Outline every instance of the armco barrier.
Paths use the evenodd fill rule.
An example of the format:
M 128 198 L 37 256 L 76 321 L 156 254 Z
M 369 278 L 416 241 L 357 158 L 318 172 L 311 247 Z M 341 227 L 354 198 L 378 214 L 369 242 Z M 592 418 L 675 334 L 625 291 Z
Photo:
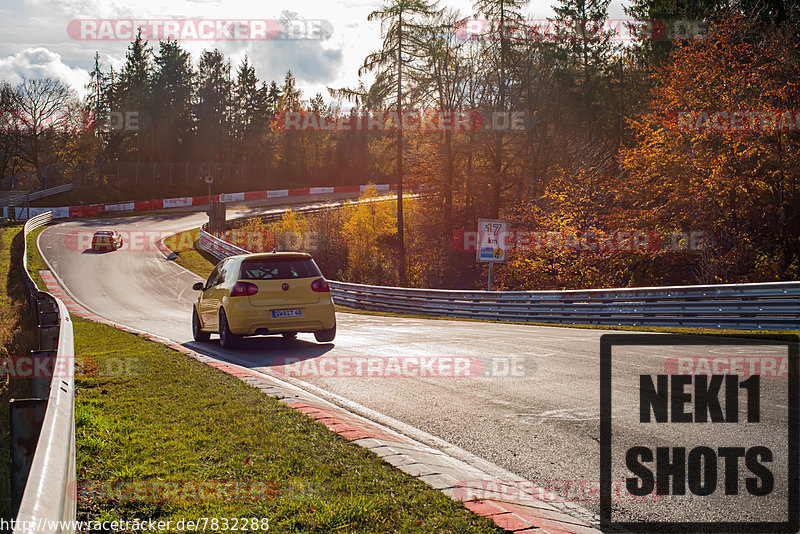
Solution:
M 13 534 L 53 532 L 72 532 L 64 521 L 76 520 L 76 500 L 69 490 L 75 488 L 76 478 L 75 424 L 74 407 L 74 349 L 73 326 L 67 309 L 61 300 L 47 293 L 38 290 L 27 269 L 27 239 L 23 243 L 22 265 L 29 296 L 36 305 L 40 325 L 52 331 L 51 321 L 44 319 L 53 317 L 52 311 L 57 311 L 57 323 L 58 327 L 55 368 L 65 370 L 50 380 L 47 407 L 27 481 L 16 518 L 18 522 Z M 52 221 L 52 214 L 48 212 L 28 220 L 24 227 L 24 238 L 32 230 Z M 22 528 L 23 524 L 29 525 L 27 531 Z M 42 337 L 42 328 L 40 328 L 40 344 Z
M 438 290 L 369 286 L 338 282 L 330 282 L 335 302 L 347 306 L 369 310 L 474 319 L 580 325 L 646 326 L 783 330 L 800 328 L 800 282 L 785 282 L 738 284 L 561 291 L 509 291 L 505 292 Z
M 800 330 L 800 281 L 739 284 L 556 291 L 473 291 L 420 289 L 362 285 L 330 281 L 333 299 L 337 304 L 367 310 L 472 319 L 575 325 L 645 326 L 750 329 Z M 246 252 L 215 237 L 203 231 L 202 243 L 204 248 L 219 258 Z
M 219 259 L 238 254 L 244 254 L 248 252 L 244 249 L 238 247 L 232 244 L 217 238 L 202 229 L 197 242 L 198 247 L 208 252 Z

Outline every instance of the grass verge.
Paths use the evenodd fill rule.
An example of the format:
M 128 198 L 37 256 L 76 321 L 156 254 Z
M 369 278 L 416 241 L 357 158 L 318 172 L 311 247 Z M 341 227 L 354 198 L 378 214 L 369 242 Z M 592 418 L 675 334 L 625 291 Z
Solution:
M 40 275 L 38 270 L 47 270 L 48 268 L 41 257 L 38 250 L 37 243 L 38 236 L 48 227 L 42 226 L 31 231 L 27 237 L 27 260 L 28 270 L 32 279 L 40 290 L 47 290 L 46 285 Z
M 79 500 L 79 516 L 84 519 L 130 520 L 148 518 L 177 521 L 211 517 L 247 517 L 268 518 L 272 532 L 501 532 L 487 519 L 478 517 L 447 496 L 378 459 L 372 452 L 350 443 L 321 424 L 234 378 L 161 345 L 101 324 L 75 318 L 76 350 L 96 373 L 77 380 L 76 421 L 79 478 L 84 479 L 84 487 L 94 487 L 91 498 Z M 145 496 L 158 483 L 177 482 L 189 487 L 203 481 L 221 481 L 231 488 L 261 488 L 254 500 L 215 499 L 220 494 L 178 493 L 175 499 L 120 498 L 125 481 L 152 481 L 147 490 L 131 496 Z
M 692 335 L 734 337 L 754 339 L 769 339 L 785 341 L 800 341 L 800 331 L 786 331 L 764 330 L 759 331 L 726 329 L 653 327 L 645 327 L 602 325 L 576 325 L 515 321 L 502 321 L 483 319 L 455 318 L 451 317 L 376 311 L 357 309 L 340 305 L 336 305 L 337 312 L 395 317 L 430 319 L 523 325 L 528 326 L 541 326 L 637 332 L 674 333 Z M 178 254 L 178 263 L 205 278 L 209 276 L 218 260 L 207 253 L 182 249 Z M 172 243 L 187 243 L 189 238 L 184 237 L 180 234 L 176 234 L 165 240 L 173 239 Z M 189 232 L 200 231 L 198 229 L 187 231 Z
M 22 277 L 21 261 L 23 230 L 23 225 L 0 226 L 0 357 L 24 355 L 36 347 L 36 322 L 29 309 Z M 31 393 L 29 380 L 15 378 L 0 370 L 0 518 L 10 518 L 10 438 L 8 401 L 13 398 L 29 398 Z
M 194 245 L 200 235 L 201 228 L 192 229 L 172 235 L 164 239 L 164 244 L 177 255 L 175 262 L 187 269 L 197 274 L 207 280 L 218 260 L 213 256 L 204 251 L 197 249 Z

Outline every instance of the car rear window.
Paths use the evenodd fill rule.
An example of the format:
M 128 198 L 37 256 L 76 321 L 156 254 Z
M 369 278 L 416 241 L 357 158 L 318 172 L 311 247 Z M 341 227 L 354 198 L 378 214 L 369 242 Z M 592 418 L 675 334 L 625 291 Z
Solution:
M 322 276 L 320 270 L 312 259 L 299 258 L 297 259 L 273 260 L 247 260 L 242 262 L 241 266 L 239 279 L 246 280 L 263 280 L 286 279 L 317 277 Z

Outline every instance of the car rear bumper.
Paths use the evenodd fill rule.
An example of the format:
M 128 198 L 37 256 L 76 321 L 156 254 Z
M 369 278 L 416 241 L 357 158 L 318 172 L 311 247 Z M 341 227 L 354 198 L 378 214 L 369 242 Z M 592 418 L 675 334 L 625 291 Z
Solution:
M 273 308 L 252 306 L 246 298 L 236 297 L 230 299 L 226 308 L 226 315 L 231 333 L 238 335 L 274 334 L 285 332 L 314 332 L 332 328 L 335 324 L 335 313 L 333 304 L 330 299 L 321 299 L 318 303 L 293 306 L 289 305 Z M 273 309 L 302 309 L 302 317 L 292 317 L 272 318 Z

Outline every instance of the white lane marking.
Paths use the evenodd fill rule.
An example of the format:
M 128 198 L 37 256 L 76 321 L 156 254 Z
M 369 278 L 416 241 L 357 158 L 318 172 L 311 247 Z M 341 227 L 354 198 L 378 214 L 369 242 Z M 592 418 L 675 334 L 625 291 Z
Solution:
M 547 421 L 586 421 L 599 419 L 600 415 L 597 409 L 564 408 L 564 409 L 549 410 L 537 413 L 527 413 L 509 414 L 508 417 L 515 417 L 521 422 L 534 425 L 540 425 Z
M 524 423 L 534 425 L 540 425 L 549 421 L 559 421 L 576 422 L 596 420 L 600 419 L 600 412 L 598 408 L 594 407 L 586 408 L 565 408 L 552 410 L 548 410 L 536 413 L 523 413 L 507 414 L 506 417 L 513 417 Z M 619 417 L 626 414 L 638 414 L 638 410 L 631 406 L 626 407 L 614 407 L 614 417 Z

